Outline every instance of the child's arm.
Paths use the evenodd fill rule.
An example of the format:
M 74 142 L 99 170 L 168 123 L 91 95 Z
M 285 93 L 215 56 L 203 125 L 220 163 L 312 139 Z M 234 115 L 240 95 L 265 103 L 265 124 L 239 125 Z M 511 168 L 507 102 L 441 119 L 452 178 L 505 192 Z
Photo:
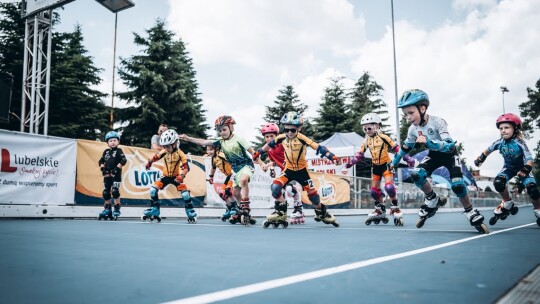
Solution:
M 216 169 L 214 166 L 212 166 L 209 173 L 209 179 L 206 180 L 211 184 L 213 184 L 213 179 Z
M 153 162 L 157 161 L 162 158 L 165 154 L 166 151 L 164 149 L 154 155 L 153 157 L 149 159 L 145 167 L 147 171 L 151 169 L 150 168 Z
M 178 136 L 181 140 L 194 143 L 199 145 L 204 146 L 212 145 L 213 143 L 213 141 L 211 140 L 203 139 L 192 137 L 190 137 L 185 134 L 182 134 Z
M 474 161 L 475 166 L 480 167 L 487 158 L 491 153 L 491 151 L 489 150 L 484 150 Z
M 532 168 L 533 164 L 534 164 L 532 160 L 528 160 L 524 166 L 522 167 L 518 173 L 518 176 L 523 177 L 525 177 L 529 175 L 532 170 Z

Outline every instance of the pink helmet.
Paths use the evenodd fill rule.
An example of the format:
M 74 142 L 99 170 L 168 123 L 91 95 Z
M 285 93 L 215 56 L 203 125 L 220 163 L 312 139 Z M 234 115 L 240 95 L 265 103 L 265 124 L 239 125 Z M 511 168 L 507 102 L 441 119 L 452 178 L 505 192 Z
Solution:
M 279 133 L 279 128 L 277 124 L 273 123 L 269 123 L 265 125 L 261 128 L 261 134 L 264 135 L 270 133 L 280 134 Z
M 496 122 L 497 129 L 501 123 L 508 123 L 513 124 L 516 128 L 517 129 L 521 129 L 522 122 L 520 118 L 516 115 L 511 113 L 507 113 L 499 116 Z

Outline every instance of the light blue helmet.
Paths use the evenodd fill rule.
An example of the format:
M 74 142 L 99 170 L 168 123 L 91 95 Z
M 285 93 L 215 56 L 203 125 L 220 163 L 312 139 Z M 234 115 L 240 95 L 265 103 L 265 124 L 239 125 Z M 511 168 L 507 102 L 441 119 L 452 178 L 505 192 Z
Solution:
M 422 105 L 429 106 L 429 98 L 427 94 L 423 91 L 418 89 L 411 89 L 413 90 L 409 90 L 405 91 L 401 97 L 398 102 L 397 108 L 402 108 L 413 105 Z
M 105 142 L 109 142 L 107 141 L 112 138 L 118 138 L 116 139 L 120 140 L 120 136 L 118 132 L 114 131 L 108 131 L 110 132 L 106 133 L 105 138 Z
M 292 112 L 288 112 L 281 117 L 280 123 L 283 125 L 295 125 L 293 126 L 299 127 L 303 125 L 304 121 L 301 115 L 300 115 L 296 112 L 294 112 L 290 111 Z

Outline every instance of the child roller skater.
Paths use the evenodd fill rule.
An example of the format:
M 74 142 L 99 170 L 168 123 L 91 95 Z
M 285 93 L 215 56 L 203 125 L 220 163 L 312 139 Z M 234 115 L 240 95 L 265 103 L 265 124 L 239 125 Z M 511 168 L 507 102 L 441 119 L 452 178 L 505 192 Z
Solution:
M 211 167 L 208 182 L 213 185 L 213 178 L 216 171 L 217 170 L 221 171 L 226 177 L 219 191 L 220 197 L 226 202 L 226 210 L 220 219 L 224 222 L 228 220 L 232 224 L 239 222 L 240 212 L 238 208 L 237 203 L 232 193 L 233 183 L 231 179 L 233 174 L 231 165 L 227 161 L 224 154 L 220 152 L 218 148 L 211 145 L 206 145 L 206 154 L 211 158 Z
M 366 226 L 372 223 L 378 224 L 382 221 L 385 225 L 389 221 L 386 215 L 386 211 L 383 194 L 381 190 L 381 178 L 384 177 L 385 181 L 384 188 L 391 200 L 391 208 L 390 213 L 393 217 L 395 226 L 403 226 L 403 216 L 398 206 L 397 195 L 393 180 L 393 172 L 389 170 L 387 166 L 391 160 L 389 156 L 388 149 L 392 149 L 396 154 L 399 150 L 399 146 L 394 143 L 389 137 L 380 131 L 382 120 L 376 113 L 368 113 L 361 118 L 361 124 L 366 135 L 366 137 L 358 152 L 346 165 L 342 173 L 346 174 L 347 170 L 357 163 L 363 160 L 366 149 L 370 150 L 372 157 L 372 175 L 371 196 L 375 202 L 375 210 L 370 214 L 365 222 Z M 414 159 L 407 155 L 404 158 L 410 167 L 414 167 Z
M 183 151 L 179 147 L 178 133 L 174 130 L 170 129 L 163 132 L 158 143 L 164 148 L 149 159 L 145 170 L 149 170 L 153 163 L 164 158 L 164 163 L 163 176 L 156 181 L 150 188 L 151 204 L 152 208 L 145 211 L 141 219 L 145 220 L 148 218 L 151 220 L 155 218 L 160 222 L 160 207 L 158 195 L 159 190 L 163 189 L 170 184 L 174 185 L 181 195 L 185 203 L 185 210 L 188 223 L 197 223 L 197 213 L 193 208 L 193 204 L 191 199 L 190 192 L 184 182 L 185 176 L 190 170 L 187 162 L 187 158 Z
M 120 140 L 120 135 L 114 131 L 110 131 L 105 136 L 105 140 L 109 147 L 103 153 L 98 162 L 103 176 L 104 189 L 102 194 L 105 201 L 104 206 L 104 210 L 99 214 L 98 218 L 99 220 L 104 219 L 116 220 L 120 215 L 120 194 L 119 190 L 122 176 L 122 167 L 126 164 L 127 160 L 121 148 L 118 148 Z M 111 195 L 114 200 L 114 211 L 111 211 Z
M 481 233 L 490 233 L 487 227 L 483 222 L 484 218 L 471 204 L 466 185 L 464 181 L 459 157 L 456 152 L 454 140 L 450 137 L 445 120 L 441 118 L 426 114 L 430 103 L 428 96 L 425 92 L 417 89 L 405 91 L 399 100 L 397 108 L 401 108 L 407 119 L 411 124 L 408 130 L 407 137 L 390 165 L 390 169 L 396 167 L 402 158 L 417 144 L 424 144 L 430 152 L 410 174 L 415 184 L 425 193 L 425 200 L 418 213 L 420 217 L 416 224 L 417 228 L 421 228 L 429 217 L 434 216 L 438 208 L 446 204 L 446 197 L 440 197 L 433 190 L 426 178 L 437 168 L 443 166 L 447 168 L 450 173 L 452 191 L 456 194 L 465 209 L 464 213 L 471 225 Z
M 282 195 L 278 198 L 276 198 L 275 205 L 276 211 L 273 213 L 267 216 L 267 220 L 272 221 L 278 220 L 281 221 L 287 221 L 286 209 L 281 206 L 281 209 L 285 209 L 285 213 L 278 211 L 280 204 L 285 204 L 287 208 L 290 200 L 293 207 L 293 211 L 291 215 L 290 224 L 303 224 L 305 221 L 302 205 L 301 196 L 302 188 L 300 184 L 295 182 L 288 184 L 285 188 Z M 268 151 L 268 157 L 270 160 L 265 166 L 264 170 L 270 169 L 270 176 L 275 179 L 275 166 L 278 166 L 283 173 L 285 166 L 284 168 L 285 158 L 283 145 L 280 143 Z M 274 140 L 279 133 L 279 128 L 277 124 L 273 123 L 268 123 L 261 128 L 261 133 L 264 137 L 266 143 Z
M 233 133 L 236 122 L 231 116 L 225 115 L 217 118 L 215 122 L 215 129 L 220 136 L 215 141 L 204 139 L 190 137 L 185 134 L 180 135 L 179 138 L 183 140 L 204 146 L 211 145 L 217 146 L 223 153 L 230 164 L 235 174 L 233 181 L 233 194 L 240 202 L 240 208 L 242 213 L 241 218 L 241 223 L 245 225 L 255 224 L 256 220 L 252 218 L 250 214 L 249 187 L 249 182 L 254 173 L 254 164 L 249 154 L 255 153 L 252 147 L 248 144 L 246 140 Z
M 514 203 L 510 196 L 507 185 L 514 176 L 518 175 L 518 189 L 520 186 L 527 189 L 527 193 L 531 198 L 538 226 L 540 226 L 540 193 L 535 179 L 531 172 L 534 165 L 532 155 L 523 139 L 522 130 L 522 120 L 516 115 L 509 112 L 498 117 L 496 121 L 496 125 L 499 130 L 501 137 L 489 146 L 487 150 L 483 151 L 480 155 L 473 163 L 479 168 L 489 155 L 498 149 L 504 160 L 504 165 L 502 169 L 496 177 L 493 183 L 496 190 L 502 196 L 502 202 L 493 210 L 494 216 L 490 219 L 489 224 L 494 225 L 498 219 L 505 220 L 509 214 L 515 215 L 518 211 L 518 207 L 514 205 Z
M 314 207 L 316 214 L 314 218 L 317 222 L 322 221 L 326 224 L 331 224 L 337 227 L 339 226 L 334 216 L 327 212 L 325 204 L 320 203 L 320 197 L 314 186 L 307 169 L 306 152 L 307 146 L 316 150 L 317 154 L 327 158 L 336 164 L 340 164 L 338 158 L 325 147 L 318 144 L 309 138 L 299 132 L 303 124 L 303 118 L 295 112 L 288 112 L 281 118 L 280 122 L 284 128 L 284 133 L 279 135 L 274 139 L 267 143 L 255 153 L 254 159 L 258 159 L 261 153 L 265 153 L 279 144 L 283 145 L 285 156 L 285 169 L 273 182 L 271 186 L 272 195 L 276 199 L 281 198 L 283 187 L 290 181 L 296 181 L 307 191 L 308 196 Z M 286 204 L 279 204 L 274 211 L 278 214 L 285 212 L 285 220 L 286 218 Z M 264 227 L 268 227 L 271 223 L 268 219 L 264 224 Z M 278 221 L 281 220 L 278 216 Z

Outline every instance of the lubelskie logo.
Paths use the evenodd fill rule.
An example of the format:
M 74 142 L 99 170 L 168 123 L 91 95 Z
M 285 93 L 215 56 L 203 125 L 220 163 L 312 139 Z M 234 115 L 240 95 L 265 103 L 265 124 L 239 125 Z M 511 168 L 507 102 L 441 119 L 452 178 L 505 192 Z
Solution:
M 17 167 L 12 167 L 10 163 L 10 154 L 8 150 L 6 149 L 2 149 L 1 152 L 1 159 L 0 172 L 15 172 L 17 169 Z
M 59 166 L 59 161 L 53 159 L 49 157 L 39 157 L 41 156 L 31 158 L 25 155 L 23 156 L 17 156 L 15 153 L 14 157 L 14 161 L 15 165 L 37 166 L 42 167 L 55 167 L 55 168 Z M 11 167 L 11 156 L 9 150 L 5 149 L 1 149 L 1 159 L 0 172 L 15 172 L 17 169 L 17 167 Z

